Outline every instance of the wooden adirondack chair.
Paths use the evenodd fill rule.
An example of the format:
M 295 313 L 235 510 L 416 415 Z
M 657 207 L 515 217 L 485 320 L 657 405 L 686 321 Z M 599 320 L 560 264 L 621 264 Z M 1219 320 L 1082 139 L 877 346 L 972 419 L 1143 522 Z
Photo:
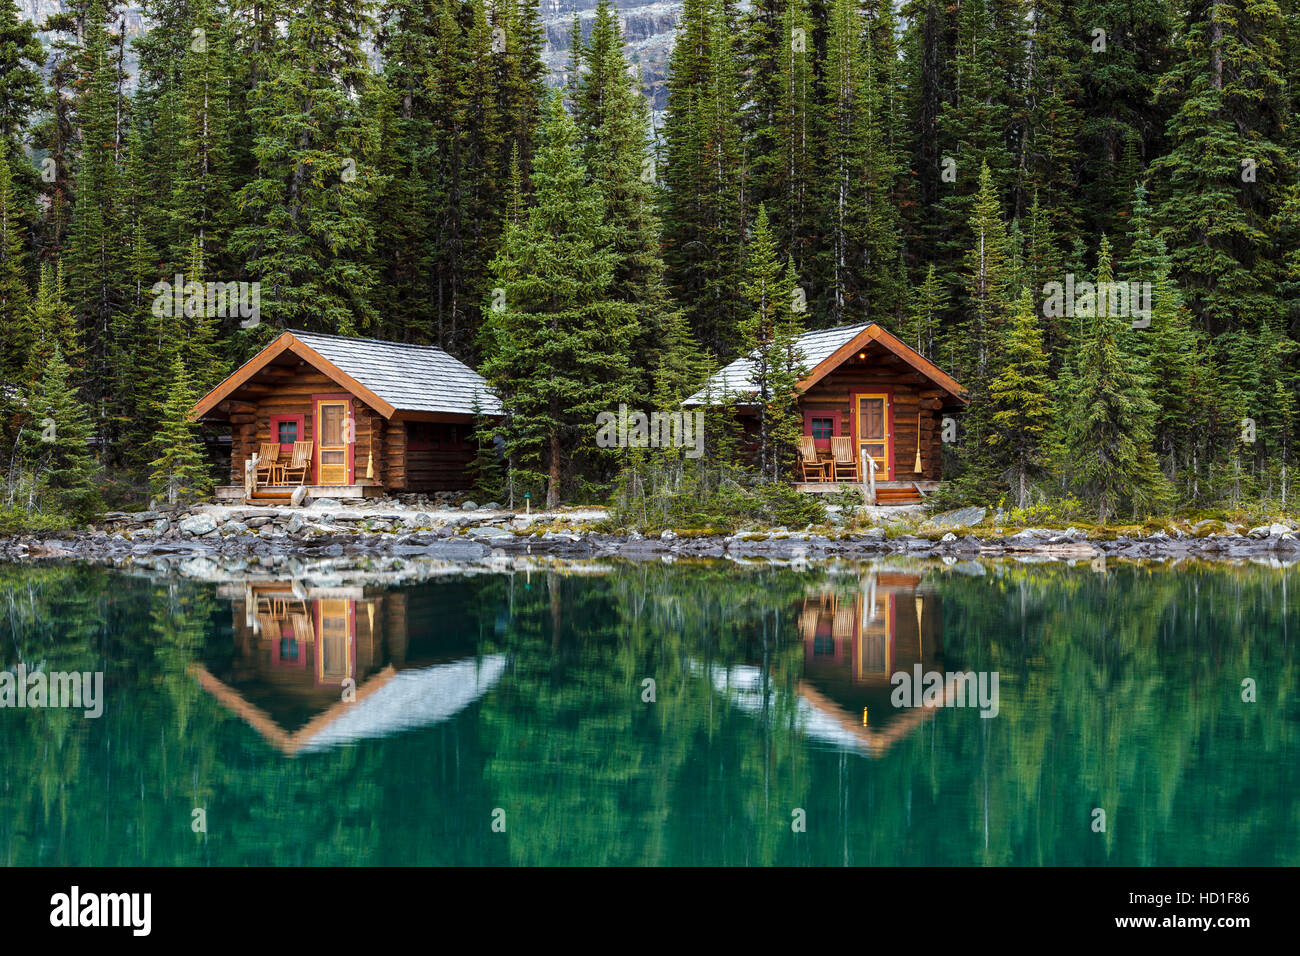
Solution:
M 292 623 L 295 637 L 300 643 L 309 644 L 314 642 L 315 635 L 313 625 L 309 616 L 305 613 L 296 613 L 292 615 Z
M 804 482 L 820 482 L 830 480 L 827 471 L 827 463 L 818 459 L 813 436 L 801 436 L 799 444 L 800 465 Z
M 292 459 L 283 468 L 283 480 L 286 485 L 291 484 L 306 485 L 311 472 L 312 456 L 314 441 L 295 441 L 293 448 Z
M 273 614 L 263 611 L 258 613 L 259 629 L 263 640 L 278 640 L 281 636 L 281 631 L 280 622 Z
M 844 480 L 859 481 L 859 471 L 852 445 L 852 440 L 850 436 L 837 436 L 830 439 L 832 458 L 833 478 L 837 481 Z
M 273 482 L 275 467 L 278 461 L 280 446 L 278 442 L 269 442 L 259 444 L 259 450 L 257 454 L 258 460 L 256 467 L 256 479 L 259 484 L 269 484 Z

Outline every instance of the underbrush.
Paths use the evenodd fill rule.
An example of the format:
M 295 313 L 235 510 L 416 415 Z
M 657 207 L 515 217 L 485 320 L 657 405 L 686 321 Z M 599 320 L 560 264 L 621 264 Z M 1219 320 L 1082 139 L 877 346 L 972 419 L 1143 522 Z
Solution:
M 628 470 L 618 481 L 603 529 L 615 533 L 635 531 L 645 534 L 656 534 L 668 529 L 687 532 L 728 533 L 743 527 L 774 527 L 801 528 L 826 521 L 825 506 L 814 497 L 798 492 L 788 484 L 757 481 L 742 474 L 691 473 L 681 469 L 647 467 Z
M 37 512 L 29 513 L 23 508 L 0 508 L 0 536 L 34 533 L 56 533 L 72 530 L 80 523 L 70 516 Z

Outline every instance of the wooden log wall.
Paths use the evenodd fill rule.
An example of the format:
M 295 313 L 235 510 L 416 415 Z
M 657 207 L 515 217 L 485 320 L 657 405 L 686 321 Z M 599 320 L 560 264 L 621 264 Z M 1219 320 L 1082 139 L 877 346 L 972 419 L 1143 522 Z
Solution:
M 891 480 L 902 481 L 917 480 L 940 481 L 942 464 L 941 429 L 943 393 L 927 379 L 903 363 L 875 360 L 870 355 L 866 361 L 851 359 L 808 389 L 800 399 L 800 410 L 840 415 L 840 435 L 853 436 L 853 393 L 892 390 L 891 422 L 894 450 L 894 472 Z M 922 471 L 918 474 L 914 469 L 918 440 L 921 448 Z
M 256 453 L 260 444 L 274 440 L 270 427 L 271 417 L 279 415 L 301 415 L 304 419 L 304 432 L 298 440 L 314 440 L 314 411 L 312 396 L 316 394 L 340 394 L 345 391 L 336 382 L 307 365 L 297 368 L 270 366 L 234 393 L 224 404 L 230 416 L 232 435 L 231 484 L 243 484 L 244 462 Z M 382 481 L 386 457 L 384 441 L 386 431 L 384 418 L 360 400 L 352 398 L 352 410 L 356 427 L 354 456 L 356 483 L 364 483 L 368 456 L 374 452 L 375 481 Z
M 406 459 L 407 455 L 407 431 L 405 423 L 398 421 L 390 423 L 388 438 L 386 445 L 386 487 L 395 491 L 407 491 Z
M 392 488 L 412 492 L 457 491 L 469 490 L 473 483 L 469 470 L 475 455 L 470 423 L 391 422 L 389 427 L 388 456 L 389 480 Z M 425 446 L 413 440 L 412 429 L 424 430 L 426 439 L 430 437 L 427 430 L 432 429 L 432 441 Z

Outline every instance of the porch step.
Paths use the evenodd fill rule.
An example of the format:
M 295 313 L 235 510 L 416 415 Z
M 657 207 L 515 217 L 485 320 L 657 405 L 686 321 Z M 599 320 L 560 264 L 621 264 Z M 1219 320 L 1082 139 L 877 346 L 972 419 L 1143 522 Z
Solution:
M 915 488 L 900 488 L 876 487 L 876 501 L 878 505 L 907 505 L 920 504 L 922 500 L 921 496 Z
M 255 491 L 251 496 L 251 500 L 264 501 L 270 502 L 277 501 L 289 501 L 292 497 L 294 492 L 275 492 Z

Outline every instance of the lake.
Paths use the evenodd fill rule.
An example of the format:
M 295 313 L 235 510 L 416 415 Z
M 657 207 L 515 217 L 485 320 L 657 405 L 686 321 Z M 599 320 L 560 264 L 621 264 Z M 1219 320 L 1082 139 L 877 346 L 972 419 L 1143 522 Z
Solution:
M 253 565 L 240 569 L 113 568 L 74 564 L 0 565 L 0 668 L 12 675 L 103 674 L 102 715 L 54 707 L 0 707 L 0 860 L 9 865 L 1074 865 L 1300 865 L 1300 707 L 1297 703 L 1298 570 L 1261 564 L 1077 567 L 1054 563 L 837 562 L 797 566 L 716 562 L 562 564 L 523 560 L 470 566 L 418 561 Z

